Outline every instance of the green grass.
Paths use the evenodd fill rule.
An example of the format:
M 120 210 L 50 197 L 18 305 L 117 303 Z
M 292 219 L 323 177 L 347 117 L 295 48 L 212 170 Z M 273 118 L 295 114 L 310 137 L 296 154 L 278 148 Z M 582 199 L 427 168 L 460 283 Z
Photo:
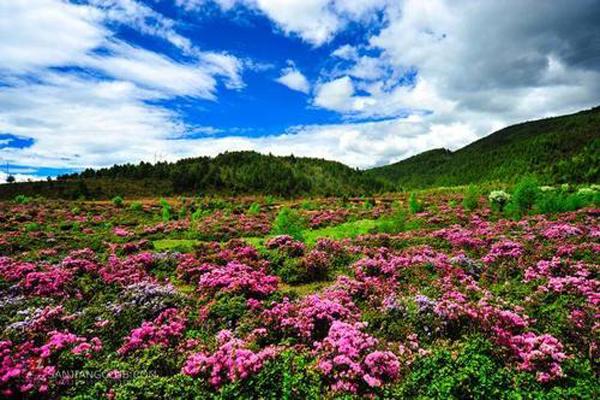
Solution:
M 313 230 L 307 230 L 303 232 L 305 243 L 309 245 L 313 244 L 320 238 L 327 238 L 337 240 L 347 238 L 353 238 L 364 234 L 368 234 L 372 229 L 376 228 L 378 224 L 378 220 L 363 219 L 361 220 L 353 221 L 334 226 L 331 226 Z
M 304 284 L 296 285 L 290 285 L 285 283 L 281 283 L 279 288 L 282 292 L 293 293 L 299 297 L 301 297 L 319 292 L 326 287 L 334 283 L 330 281 L 318 281 Z
M 193 251 L 194 245 L 199 242 L 197 240 L 181 239 L 164 239 L 153 241 L 153 245 L 156 251 L 170 251 L 189 252 Z

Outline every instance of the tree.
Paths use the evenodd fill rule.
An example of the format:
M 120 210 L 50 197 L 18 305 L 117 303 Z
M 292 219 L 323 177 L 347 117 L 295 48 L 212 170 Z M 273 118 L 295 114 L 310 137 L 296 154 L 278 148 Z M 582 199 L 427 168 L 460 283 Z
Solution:
M 7 179 L 6 177 L 6 182 L 9 183 L 14 183 L 16 180 L 14 176 L 12 175 L 8 175 Z

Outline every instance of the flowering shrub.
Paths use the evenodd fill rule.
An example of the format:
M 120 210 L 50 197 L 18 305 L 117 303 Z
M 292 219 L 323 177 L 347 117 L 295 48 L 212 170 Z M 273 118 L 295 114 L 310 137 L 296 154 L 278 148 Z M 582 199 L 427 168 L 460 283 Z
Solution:
M 122 285 L 128 285 L 142 281 L 142 280 L 151 279 L 146 271 L 154 262 L 154 256 L 150 253 L 140 253 L 138 254 L 128 256 L 123 259 L 119 259 L 115 254 L 111 254 L 106 264 L 100 268 L 99 273 L 106 283 L 116 283 Z
M 119 354 L 123 355 L 138 349 L 156 345 L 167 347 L 174 341 L 182 337 L 184 331 L 186 326 L 186 318 L 176 309 L 172 308 L 164 311 L 152 322 L 145 322 L 138 328 L 131 331 L 130 335 L 126 337 L 124 343 L 117 351 Z
M 333 322 L 338 321 L 354 322 L 358 320 L 359 312 L 348 294 L 340 290 L 335 290 L 323 295 L 316 294 L 307 296 L 297 303 L 293 303 L 286 299 L 276 304 L 270 309 L 265 310 L 262 317 L 267 326 L 272 326 L 275 331 L 281 330 L 289 335 L 295 336 L 310 344 L 321 339 L 326 336 Z
M 21 262 L 15 261 L 7 257 L 0 257 L 0 276 L 5 280 L 10 282 L 17 281 L 22 279 L 28 274 L 37 270 L 36 265 L 32 263 L 26 262 Z
M 211 385 L 215 387 L 219 387 L 225 383 L 232 382 L 245 379 L 259 371 L 262 367 L 264 362 L 274 357 L 277 353 L 277 349 L 273 347 L 267 347 L 257 352 L 248 349 L 248 343 L 243 340 L 234 337 L 230 331 L 224 330 L 217 335 L 217 343 L 218 347 L 214 353 L 202 352 L 196 353 L 190 356 L 185 363 L 182 369 L 182 373 L 191 376 L 201 376 L 206 377 Z
M 56 354 L 68 349 L 71 354 L 85 358 L 91 358 L 94 354 L 102 350 L 102 343 L 99 338 L 95 337 L 90 340 L 68 332 L 51 331 L 47 340 L 42 346 L 36 346 L 32 340 L 20 344 L 16 344 L 10 341 L 0 341 L 0 390 L 5 397 L 18 397 L 19 393 L 26 394 L 47 393 L 54 380 L 54 374 L 58 370 L 52 359 Z
M 488 198 L 489 202 L 494 206 L 501 210 L 507 205 L 511 198 L 510 194 L 509 194 L 502 190 L 494 190 L 489 193 Z
M 337 397 L 388 398 L 594 398 L 598 380 L 595 361 L 600 355 L 600 295 L 600 211 L 589 202 L 548 207 L 549 216 L 542 205 L 553 193 L 565 197 L 560 189 L 542 193 L 529 183 L 505 206 L 505 214 L 470 200 L 461 206 L 462 193 L 453 189 L 419 192 L 419 212 L 405 213 L 406 198 L 377 197 L 367 203 L 362 199 L 312 199 L 310 205 L 298 207 L 296 199 L 269 205 L 258 198 L 228 201 L 213 198 L 170 200 L 169 219 L 159 223 L 161 206 L 147 202 L 142 211 L 101 202 L 69 202 L 39 199 L 28 204 L 0 203 L 0 398 L 332 398 Z M 74 370 L 100 374 L 91 386 L 62 373 Z M 268 237 L 272 221 L 283 235 Z M 336 226 L 352 216 L 354 221 Z M 309 230 L 327 224 L 328 229 Z
M 547 382 L 563 376 L 562 369 L 560 363 L 567 358 L 563 350 L 563 346 L 557 339 L 550 335 L 546 334 L 539 336 L 533 333 L 528 333 L 511 337 L 510 346 L 514 351 L 519 361 L 517 367 L 522 370 L 536 372 L 536 377 L 539 382 Z
M 302 242 L 294 240 L 293 236 L 287 235 L 281 235 L 273 237 L 265 242 L 265 247 L 269 249 L 275 249 L 281 251 L 291 257 L 297 257 L 303 255 L 305 250 L 305 246 Z
M 338 209 L 336 210 L 327 210 L 311 212 L 309 219 L 309 224 L 311 228 L 325 227 L 324 226 L 340 224 L 346 221 L 349 213 L 348 210 L 342 209 Z
M 583 233 L 580 229 L 572 225 L 565 223 L 557 223 L 550 225 L 541 232 L 543 236 L 548 239 L 563 239 L 572 236 L 577 236 Z
M 28 273 L 23 281 L 21 281 L 20 286 L 28 293 L 40 296 L 57 296 L 66 294 L 66 286 L 71 280 L 73 276 L 70 271 L 56 267 L 54 267 L 46 271 Z
M 396 356 L 388 351 L 378 351 L 374 350 L 378 342 L 376 339 L 362 332 L 364 325 L 360 324 L 350 324 L 338 321 L 334 321 L 326 338 L 316 346 L 316 350 L 319 355 L 317 366 L 322 373 L 332 381 L 331 387 L 333 391 L 356 393 L 380 386 L 397 378 L 400 370 L 400 363 Z
M 263 270 L 255 270 L 248 266 L 235 261 L 231 261 L 225 267 L 217 267 L 206 273 L 201 277 L 198 285 L 201 292 L 213 292 L 242 293 L 252 297 L 263 297 L 275 291 L 277 287 L 279 280 L 276 276 L 267 275 Z
M 505 240 L 500 242 L 495 243 L 488 254 L 482 258 L 482 261 L 489 264 L 494 262 L 500 259 L 514 259 L 518 258 L 522 256 L 524 252 L 523 246 L 519 243 L 509 240 Z
M 141 314 L 149 314 L 154 315 L 180 302 L 181 296 L 172 284 L 161 284 L 154 282 L 142 281 L 124 287 L 117 300 L 113 303 L 109 304 L 109 309 L 116 314 L 120 314 L 123 310 L 132 309 L 136 309 Z

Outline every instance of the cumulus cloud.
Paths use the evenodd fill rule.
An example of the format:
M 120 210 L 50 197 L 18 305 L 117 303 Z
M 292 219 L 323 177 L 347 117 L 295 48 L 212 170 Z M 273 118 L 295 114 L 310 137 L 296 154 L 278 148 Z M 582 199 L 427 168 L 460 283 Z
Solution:
M 284 155 L 292 153 L 338 160 L 353 166 L 366 167 L 393 162 L 435 147 L 458 148 L 494 130 L 515 122 L 576 111 L 600 104 L 600 6 L 596 0 L 537 2 L 510 0 L 499 2 L 480 1 L 292 0 L 175 0 L 183 9 L 201 12 L 208 3 L 217 3 L 224 13 L 243 10 L 271 19 L 278 33 L 330 51 L 331 57 L 311 85 L 301 71 L 309 71 L 300 64 L 285 67 L 277 81 L 291 89 L 312 95 L 307 106 L 331 110 L 342 116 L 342 124 L 293 126 L 277 135 L 258 137 L 239 136 L 191 138 L 189 134 L 199 129 L 214 133 L 218 128 L 189 126 L 175 110 L 159 104 L 179 96 L 218 101 L 219 88 L 244 89 L 241 72 L 244 67 L 264 72 L 254 60 L 242 60 L 225 52 L 207 52 L 179 33 L 177 22 L 134 0 L 92 0 L 75 4 L 56 0 L 0 1 L 0 15 L 11 16 L 0 20 L 0 131 L 35 139 L 28 148 L 2 148 L 2 158 L 24 165 L 75 168 L 153 159 L 155 153 L 165 154 L 167 159 L 247 149 Z M 120 24 L 163 41 L 185 57 L 178 59 L 124 41 L 112 32 L 113 24 Z M 343 36 L 349 43 L 331 41 L 351 24 L 371 24 L 364 37 Z M 382 13 L 385 24 L 374 23 Z M 67 68 L 62 73 L 53 67 Z
M 600 16 L 600 7 L 597 2 L 584 0 L 575 6 L 565 1 L 540 3 L 518 1 L 494 2 L 445 1 L 441 0 L 426 1 L 409 0 L 399 3 L 391 3 L 385 8 L 387 26 L 370 37 L 367 46 L 344 45 L 334 50 L 331 55 L 343 61 L 342 65 L 324 73 L 328 80 L 316 90 L 313 105 L 350 115 L 364 118 L 422 116 L 422 131 L 428 131 L 431 123 L 446 126 L 460 125 L 480 136 L 515 122 L 572 112 L 596 105 L 600 102 L 600 29 L 596 22 Z M 442 147 L 440 142 L 431 147 Z
M 70 4 L 54 0 L 24 0 L 0 2 L 0 36 L 0 72 L 28 72 L 36 68 L 58 66 L 77 62 L 81 56 L 90 50 L 101 45 L 108 33 L 100 23 L 102 15 L 97 9 L 85 6 L 75 7 Z
M 290 0 L 283 1 L 278 0 L 176 0 L 176 4 L 188 10 L 201 9 L 208 3 L 216 3 L 226 12 L 237 6 L 245 7 L 262 13 L 272 20 L 280 30 L 289 35 L 296 35 L 308 43 L 318 46 L 330 41 L 338 32 L 347 26 L 349 22 L 356 21 L 366 22 L 373 21 L 376 16 L 376 11 L 381 10 L 387 2 L 386 0 Z
M 182 156 L 190 154 L 214 156 L 227 150 L 251 150 L 278 155 L 290 155 L 316 157 L 339 161 L 355 167 L 366 168 L 394 162 L 434 147 L 442 146 L 453 150 L 476 139 L 477 135 L 468 126 L 459 123 L 449 124 L 438 124 L 425 121 L 416 116 L 410 118 L 384 121 L 326 125 L 316 125 L 292 127 L 284 134 L 252 138 L 236 136 L 220 138 L 205 138 L 191 141 L 183 140 L 173 144 L 173 151 L 180 151 Z
M 244 87 L 241 77 L 242 62 L 230 54 L 201 51 L 174 31 L 174 22 L 131 0 L 95 0 L 83 5 L 54 0 L 0 2 L 0 14 L 11 17 L 0 19 L 0 81 L 3 85 L 0 91 L 0 131 L 33 139 L 35 144 L 26 148 L 3 148 L 3 159 L 13 164 L 60 168 L 110 165 L 114 163 L 143 159 L 158 150 L 168 151 L 170 139 L 195 130 L 182 122 L 176 112 L 150 102 L 184 96 L 215 101 L 219 81 L 232 90 Z M 115 38 L 106 21 L 125 23 L 145 34 L 156 36 L 187 52 L 186 61 L 179 61 L 162 54 L 130 44 Z
M 292 64 L 291 66 L 284 68 L 281 72 L 281 76 L 275 80 L 293 90 L 298 91 L 303 93 L 308 94 L 310 90 L 310 84 L 306 77 Z

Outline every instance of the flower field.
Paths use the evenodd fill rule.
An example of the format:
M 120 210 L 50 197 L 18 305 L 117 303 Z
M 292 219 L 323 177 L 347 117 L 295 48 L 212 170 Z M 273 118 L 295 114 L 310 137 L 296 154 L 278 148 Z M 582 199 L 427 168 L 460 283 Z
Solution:
M 0 204 L 0 390 L 3 398 L 148 399 L 261 398 L 269 399 L 342 398 L 520 398 L 591 399 L 600 397 L 600 212 L 597 187 L 582 189 L 542 189 L 525 184 L 510 193 L 476 188 L 439 190 L 374 198 L 282 200 L 261 197 L 157 199 L 138 201 L 116 198 L 111 202 L 62 201 L 20 197 Z

